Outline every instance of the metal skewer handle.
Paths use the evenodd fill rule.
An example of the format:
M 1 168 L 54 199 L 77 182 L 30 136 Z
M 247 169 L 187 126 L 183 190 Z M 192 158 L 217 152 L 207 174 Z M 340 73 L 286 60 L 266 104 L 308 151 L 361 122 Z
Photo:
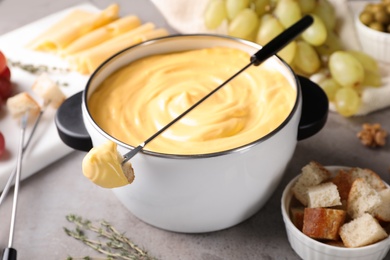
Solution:
M 28 118 L 28 111 L 23 116 L 21 120 L 21 130 L 19 147 L 17 161 L 15 181 L 13 202 L 10 228 L 8 247 L 4 249 L 3 253 L 2 260 L 17 260 L 17 251 L 13 247 L 13 241 L 15 226 L 16 215 L 19 190 L 20 183 L 20 179 L 22 164 L 22 159 L 24 143 L 24 139 Z
M 0 206 L 1 206 L 9 191 L 10 187 L 11 187 L 16 174 L 16 166 L 11 173 L 3 190 L 1 193 L 0 198 Z M 31 141 L 40 120 L 43 114 L 44 110 L 45 109 L 41 110 L 34 124 L 30 134 L 26 142 L 23 147 L 22 156 L 23 158 L 23 155 L 28 146 Z

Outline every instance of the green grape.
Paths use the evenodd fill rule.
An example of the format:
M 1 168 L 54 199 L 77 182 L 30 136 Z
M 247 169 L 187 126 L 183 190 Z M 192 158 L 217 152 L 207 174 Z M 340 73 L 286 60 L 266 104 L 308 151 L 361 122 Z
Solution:
M 256 14 L 260 17 L 266 13 L 270 8 L 270 0 L 253 0 L 254 7 Z
M 340 88 L 336 93 L 334 98 L 334 102 L 336 109 L 337 112 L 342 115 L 346 117 L 352 116 L 352 115 L 356 114 L 359 108 L 361 103 L 361 99 L 357 91 L 351 88 Z
M 256 42 L 261 45 L 265 45 L 276 36 L 285 30 L 283 26 L 276 17 L 270 14 L 266 14 L 262 16 L 259 29 L 257 33 Z M 286 45 L 283 49 L 277 53 L 283 60 L 289 64 L 291 64 L 295 56 L 296 50 L 296 43 L 297 42 L 293 41 Z
M 313 11 L 313 14 L 315 14 L 320 17 L 329 31 L 333 30 L 335 29 L 336 21 L 336 13 L 332 4 L 327 0 L 318 0 L 315 7 Z
M 253 40 L 253 35 L 255 32 L 258 26 L 259 22 L 259 20 L 254 10 L 247 8 L 242 10 L 236 15 L 236 17 L 229 23 L 228 30 L 228 34 L 231 36 L 237 37 L 249 40 Z
M 293 63 L 300 71 L 308 75 L 310 75 L 314 73 L 320 69 L 321 67 L 321 62 L 319 57 L 313 46 L 312 46 L 306 42 L 298 39 L 297 44 L 296 53 L 294 58 Z
M 320 70 L 315 73 L 311 75 L 310 76 L 310 80 L 317 84 L 318 84 L 322 81 L 330 77 L 330 73 L 328 69 L 326 68 L 321 68 Z
M 336 92 L 341 88 L 343 88 L 332 78 L 327 78 L 319 82 L 319 86 L 323 89 L 327 96 L 329 100 L 329 101 L 333 102 L 335 99 Z
M 350 54 L 360 62 L 365 70 L 378 71 L 379 71 L 379 65 L 377 61 L 369 55 L 361 51 L 353 50 L 352 50 L 345 51 Z
M 323 44 L 326 40 L 327 36 L 327 30 L 325 25 L 320 17 L 314 14 L 311 14 L 314 20 L 312 25 L 307 28 L 301 35 L 301 36 L 305 41 L 314 46 L 319 46 Z
M 256 41 L 257 43 L 261 45 L 265 45 L 266 44 L 276 36 L 282 32 L 283 32 L 285 28 L 283 26 L 279 21 L 279 20 L 270 14 L 267 14 L 263 15 L 260 22 L 260 26 L 257 34 Z
M 327 31 L 327 36 L 325 41 L 322 45 L 318 46 L 315 46 L 316 51 L 321 55 L 324 56 L 328 56 L 332 54 L 332 53 L 336 51 L 342 50 L 344 49 L 343 44 L 339 36 L 333 31 Z
M 278 56 L 283 59 L 286 63 L 291 64 L 293 61 L 296 54 L 297 45 L 295 41 L 292 41 L 281 50 L 277 53 Z
M 260 24 L 261 24 L 267 21 L 267 20 L 274 19 L 276 18 L 272 15 L 273 14 L 267 13 L 265 14 L 264 15 L 260 17 Z
M 294 0 L 279 0 L 273 12 L 273 13 L 279 20 L 282 25 L 286 28 L 290 27 L 293 24 L 299 20 L 302 16 L 300 8 L 298 3 Z
M 271 9 L 274 9 L 277 4 L 278 4 L 279 0 L 270 0 L 270 3 Z
M 215 29 L 220 26 L 220 25 L 223 21 L 223 20 L 227 19 L 227 14 L 224 0 L 211 0 L 208 4 L 205 10 L 204 16 L 205 26 L 209 29 Z
M 362 84 L 363 86 L 378 87 L 382 86 L 382 77 L 379 71 L 377 71 L 365 70 L 365 74 L 364 79 Z
M 361 51 L 353 50 L 352 50 L 345 51 L 350 54 L 360 62 L 364 69 L 364 79 L 362 85 L 365 86 L 378 87 L 382 85 L 382 80 L 379 65 L 377 61 L 369 55 Z
M 316 5 L 316 0 L 298 0 L 299 5 L 303 14 L 311 13 L 314 9 Z
M 227 15 L 229 19 L 230 20 L 234 19 L 238 14 L 241 11 L 246 8 L 249 7 L 250 1 L 251 0 L 226 0 L 226 7 Z
M 330 55 L 328 65 L 332 76 L 338 83 L 344 87 L 351 88 L 359 88 L 364 80 L 364 69 L 360 62 L 350 54 L 344 51 L 337 51 Z

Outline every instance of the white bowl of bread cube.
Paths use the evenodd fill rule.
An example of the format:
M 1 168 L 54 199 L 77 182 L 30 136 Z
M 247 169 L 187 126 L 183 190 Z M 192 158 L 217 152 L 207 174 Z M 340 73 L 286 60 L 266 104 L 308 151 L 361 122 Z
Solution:
M 354 167 L 324 166 L 317 162 L 312 161 L 303 167 L 301 173 L 287 184 L 282 196 L 281 209 L 289 242 L 294 251 L 303 259 L 318 260 L 356 259 L 367 260 L 385 259 L 390 247 L 390 188 L 376 173 L 368 169 Z

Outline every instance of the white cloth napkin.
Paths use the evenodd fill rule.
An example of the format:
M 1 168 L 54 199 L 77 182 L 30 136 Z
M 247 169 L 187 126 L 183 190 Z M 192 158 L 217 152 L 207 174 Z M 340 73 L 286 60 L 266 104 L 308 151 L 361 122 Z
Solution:
M 205 27 L 203 19 L 203 14 L 209 0 L 186 1 L 184 0 L 151 0 L 159 10 L 165 18 L 169 25 L 179 33 L 206 33 L 227 34 L 227 27 L 226 23 L 221 25 L 217 30 L 209 30 Z M 390 63 L 379 63 L 382 75 L 383 86 L 378 88 L 365 88 L 362 94 L 362 104 L 356 115 L 365 115 L 370 113 L 390 106 Z M 350 7 L 354 1 L 340 0 L 328 0 L 334 5 L 338 19 L 338 32 L 346 48 L 349 49 L 359 50 L 361 49 L 355 29 L 353 12 L 357 11 Z M 332 103 L 329 109 L 334 110 Z

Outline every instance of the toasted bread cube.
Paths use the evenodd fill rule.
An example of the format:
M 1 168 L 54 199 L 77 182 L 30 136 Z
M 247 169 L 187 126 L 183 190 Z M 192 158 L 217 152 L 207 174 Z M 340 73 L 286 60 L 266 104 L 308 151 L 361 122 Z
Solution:
M 122 169 L 125 176 L 129 183 L 130 184 L 134 181 L 135 177 L 134 170 L 130 161 L 126 161 L 122 166 Z M 121 162 L 123 160 L 123 156 L 118 151 L 118 158 Z
M 19 117 L 23 116 L 27 111 L 28 113 L 29 118 L 37 117 L 41 110 L 41 109 L 40 105 L 26 92 L 22 92 L 20 93 L 15 95 L 7 99 L 7 107 L 12 117 L 17 118 L 21 118 Z
M 44 73 L 39 76 L 35 82 L 32 87 L 32 90 L 38 94 L 45 102 L 49 103 L 52 107 L 57 108 L 59 107 L 66 98 L 66 97 L 57 84 L 57 83 L 52 80 L 47 74 Z
M 340 196 L 340 200 L 343 201 L 347 201 L 348 197 L 353 181 L 352 175 L 351 175 L 349 171 L 340 169 L 337 173 L 331 180 L 337 187 Z
M 390 189 L 386 189 L 378 192 L 381 198 L 382 203 L 381 201 L 380 205 L 373 210 L 373 214 L 378 220 L 386 222 L 390 222 Z
M 346 211 L 337 209 L 321 208 L 305 208 L 304 212 L 303 233 L 310 237 L 315 239 L 338 240 L 339 236 L 338 234 L 340 227 L 344 224 L 346 216 Z
M 334 183 L 330 182 L 326 182 L 315 186 L 308 187 L 308 192 L 307 190 L 308 198 L 308 207 L 312 208 L 321 207 L 329 207 L 342 205 L 337 187 Z
M 308 187 L 317 185 L 321 183 L 330 178 L 330 172 L 320 164 L 317 162 L 312 161 L 301 169 L 302 171 L 300 176 L 295 184 L 292 189 L 294 196 L 305 206 L 309 205 L 308 204 L 307 189 Z
M 369 169 L 358 168 L 356 167 L 350 170 L 350 174 L 352 175 L 353 180 L 357 179 L 358 178 L 364 178 L 368 184 L 369 183 L 376 191 L 380 191 L 386 189 L 387 189 L 387 187 L 379 175 L 373 171 Z
M 368 213 L 364 213 L 364 214 L 348 223 L 344 224 L 340 229 L 340 236 L 345 246 L 350 248 L 354 248 L 369 245 L 384 239 L 389 236 L 384 229 L 380 225 L 376 219 Z
M 381 198 L 377 191 L 373 188 L 371 186 L 365 179 L 361 178 L 357 178 L 353 183 L 348 197 L 347 204 L 347 211 L 351 218 L 356 218 L 366 213 L 371 213 L 377 207 L 381 204 Z
M 303 226 L 304 212 L 304 208 L 302 207 L 292 207 L 290 211 L 290 215 L 292 223 L 301 231 L 302 231 Z

